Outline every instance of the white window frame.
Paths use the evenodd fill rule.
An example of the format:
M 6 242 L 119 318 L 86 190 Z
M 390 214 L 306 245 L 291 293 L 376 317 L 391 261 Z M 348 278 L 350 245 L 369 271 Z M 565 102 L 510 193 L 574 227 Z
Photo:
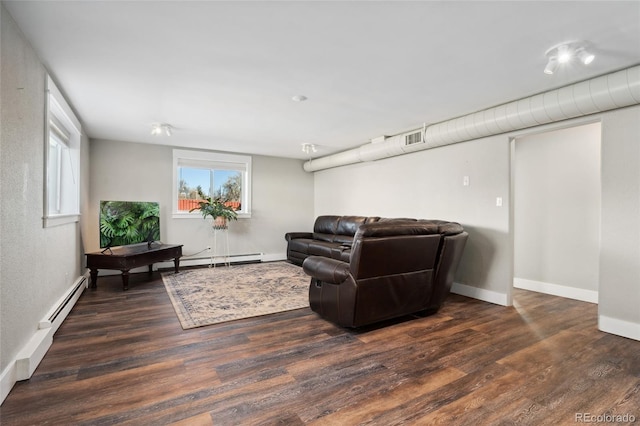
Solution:
M 242 198 L 241 202 L 242 208 L 238 213 L 238 218 L 251 218 L 251 180 L 252 156 L 201 151 L 173 149 L 173 171 L 172 214 L 173 218 L 203 218 L 199 211 L 190 212 L 178 211 L 178 193 L 179 179 L 178 168 L 181 166 L 189 166 L 190 163 L 196 163 L 201 167 L 213 169 L 236 169 L 232 165 L 237 165 L 242 177 Z
M 45 121 L 44 174 L 44 201 L 43 224 L 45 228 L 79 221 L 80 211 L 80 165 L 81 125 L 61 93 L 51 78 L 47 75 L 46 86 Z M 52 151 L 50 146 L 55 146 L 55 157 L 51 157 Z

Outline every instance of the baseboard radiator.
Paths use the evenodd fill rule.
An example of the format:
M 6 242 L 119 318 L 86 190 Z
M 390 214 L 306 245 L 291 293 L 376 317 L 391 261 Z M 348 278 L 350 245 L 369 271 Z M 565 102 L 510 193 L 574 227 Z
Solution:
M 53 341 L 53 336 L 73 307 L 81 295 L 84 289 L 88 288 L 89 280 L 88 274 L 85 274 L 74 281 L 74 282 L 64 294 L 38 324 L 38 329 L 32 338 L 19 353 L 16 359 L 16 380 L 23 380 L 29 379 L 41 361 L 51 345 Z
M 39 323 L 39 329 L 51 327 L 53 324 L 57 324 L 56 331 L 64 318 L 58 322 L 57 319 L 66 311 L 64 315 L 65 318 L 68 313 L 67 308 L 70 310 L 77 300 L 84 289 L 88 287 L 89 278 L 85 276 L 81 276 L 72 286 L 50 313 L 44 320 Z
M 271 254 L 263 253 L 249 253 L 245 254 L 235 254 L 227 256 L 215 255 L 212 259 L 212 255 L 207 255 L 195 257 L 189 256 L 183 256 L 180 260 L 180 266 L 191 266 L 210 265 L 214 263 L 218 265 L 225 263 L 235 264 L 246 263 L 252 263 L 276 261 L 286 260 L 286 253 L 275 253 Z M 158 268 L 173 268 L 173 261 L 158 264 Z
M 189 257 L 183 257 L 180 262 L 180 266 L 191 266 L 211 264 L 218 264 L 229 263 L 233 264 L 242 263 L 253 263 L 262 262 L 263 254 L 261 253 L 252 253 L 250 254 L 240 254 L 224 256 L 220 255 L 211 256 Z

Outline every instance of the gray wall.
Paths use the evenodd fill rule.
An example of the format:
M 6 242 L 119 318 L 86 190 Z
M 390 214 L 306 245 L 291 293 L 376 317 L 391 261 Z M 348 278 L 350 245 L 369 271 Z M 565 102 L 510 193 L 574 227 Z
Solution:
M 161 208 L 161 238 L 163 242 L 183 244 L 183 254 L 191 255 L 213 245 L 213 233 L 210 222 L 197 215 L 193 218 L 172 218 L 172 200 L 173 160 L 172 147 L 148 144 L 100 140 L 91 140 L 91 179 L 87 239 L 86 243 L 88 252 L 99 249 L 98 209 L 100 200 L 124 200 L 159 201 Z M 229 250 L 232 255 L 262 253 L 271 257 L 284 257 L 286 251 L 285 232 L 311 229 L 313 222 L 313 175 L 303 172 L 301 160 L 288 159 L 264 156 L 252 156 L 252 217 L 231 222 L 229 228 Z M 217 248 L 223 247 L 219 239 Z M 207 252 L 199 256 L 205 257 Z
M 509 234 L 509 145 L 506 136 L 494 136 L 476 141 L 452 145 L 372 162 L 363 163 L 315 172 L 315 202 L 317 214 L 351 214 L 393 217 L 408 217 L 451 220 L 459 222 L 469 231 L 470 235 L 456 279 L 457 282 L 495 293 L 505 293 L 505 289 L 511 285 L 511 254 Z M 503 198 L 503 207 L 496 207 L 496 197 Z M 469 176 L 469 186 L 463 186 L 463 176 Z M 506 297 L 501 303 L 507 303 Z
M 56 302 L 82 273 L 82 252 L 80 224 L 76 223 L 43 229 L 43 204 L 45 129 L 45 68 L 10 16 L 2 5 L 1 10 L 1 58 L 0 83 L 1 87 L 0 212 L 0 371 L 3 371 L 15 361 L 16 356 L 36 332 L 39 323 Z M 86 194 L 87 149 L 88 141 L 83 137 L 81 148 L 82 168 L 81 194 Z
M 315 189 L 316 214 L 332 213 L 437 218 L 459 221 L 470 232 L 470 238 L 455 281 L 477 289 L 486 300 L 510 302 L 513 272 L 513 228 L 510 215 L 510 142 L 512 138 L 602 120 L 601 181 L 601 238 L 599 260 L 599 319 L 608 318 L 632 331 L 626 334 L 640 340 L 640 205 L 640 105 L 511 134 L 505 134 L 367 163 L 363 163 L 316 172 Z M 496 197 L 503 197 L 504 208 L 495 207 Z M 461 186 L 464 175 L 470 176 L 470 186 Z
M 515 142 L 514 171 L 514 276 L 520 279 L 593 291 L 598 291 L 599 271 L 601 194 L 600 181 L 600 149 L 601 127 L 600 122 L 537 134 L 517 138 Z
M 602 327 L 602 316 L 623 321 L 629 325 L 635 339 L 640 340 L 640 142 L 640 106 L 607 113 L 603 116 L 602 127 L 602 204 L 599 309 Z

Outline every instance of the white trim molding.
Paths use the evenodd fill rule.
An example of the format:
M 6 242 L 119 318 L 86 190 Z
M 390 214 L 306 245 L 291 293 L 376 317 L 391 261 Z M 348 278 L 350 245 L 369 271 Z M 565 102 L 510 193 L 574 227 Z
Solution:
M 511 306 L 508 302 L 508 295 L 506 294 L 484 289 L 454 282 L 452 285 L 451 292 L 460 295 L 503 306 Z
M 520 278 L 514 278 L 513 285 L 516 288 L 547 294 L 597 304 L 599 295 L 597 291 L 583 289 L 561 285 Z
M 18 381 L 17 376 L 16 362 L 11 362 L 0 375 L 0 404 L 3 402 L 10 392 L 15 383 Z
M 640 341 L 640 324 L 601 315 L 598 316 L 598 327 L 601 331 L 632 339 Z

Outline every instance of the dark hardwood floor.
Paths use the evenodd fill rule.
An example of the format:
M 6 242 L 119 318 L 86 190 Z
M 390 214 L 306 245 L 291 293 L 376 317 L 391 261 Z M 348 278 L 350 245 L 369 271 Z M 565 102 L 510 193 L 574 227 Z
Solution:
M 305 309 L 189 330 L 182 330 L 157 271 L 149 281 L 147 274 L 131 275 L 129 292 L 123 292 L 120 276 L 100 277 L 97 291 L 86 290 L 55 337 L 54 343 L 31 379 L 17 384 L 0 408 L 1 425 L 108 425 L 115 424 L 154 425 L 169 424 L 196 425 L 300 425 L 304 424 L 341 425 L 369 424 L 374 425 L 556 425 L 575 424 L 577 416 L 628 415 L 640 424 L 640 342 L 597 331 L 597 305 L 517 290 L 514 307 L 502 307 L 452 294 L 443 309 L 434 316 L 405 318 L 379 326 L 356 331 L 338 328 Z

